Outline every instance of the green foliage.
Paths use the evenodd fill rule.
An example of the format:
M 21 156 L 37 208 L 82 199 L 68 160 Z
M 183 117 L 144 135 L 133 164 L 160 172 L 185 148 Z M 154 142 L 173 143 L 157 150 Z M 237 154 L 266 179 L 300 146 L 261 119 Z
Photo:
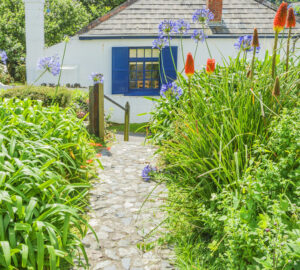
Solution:
M 62 41 L 65 35 L 72 36 L 78 31 L 89 23 L 90 16 L 80 2 L 71 0 L 48 0 L 45 5 L 46 6 L 45 21 L 45 41 L 47 46 L 51 46 Z
M 172 208 L 177 210 L 179 214 L 172 214 L 172 230 L 180 233 L 184 229 L 192 227 L 185 235 L 186 238 L 182 241 L 182 235 L 176 237 L 181 237 L 179 245 L 180 253 L 178 261 L 189 261 L 183 258 L 188 252 L 190 263 L 199 269 L 298 269 L 300 265 L 300 226 L 299 215 L 300 205 L 299 201 L 300 189 L 299 167 L 300 109 L 284 110 L 281 116 L 276 118 L 269 129 L 271 135 L 266 145 L 258 141 L 253 150 L 254 154 L 249 166 L 239 181 L 240 188 L 234 192 L 230 191 L 230 186 L 217 193 L 212 194 L 211 199 L 194 202 L 189 210 L 184 209 L 184 214 L 190 218 L 182 218 L 182 205 L 178 198 L 180 191 L 171 192 Z M 180 198 L 186 200 L 187 193 Z M 171 183 L 172 189 L 179 188 Z
M 285 74 L 285 66 L 278 56 L 277 66 L 280 82 L 280 95 L 275 98 L 272 94 L 274 82 L 270 74 L 271 59 L 267 53 L 264 59 L 255 61 L 255 72 L 253 81 L 247 77 L 249 65 L 245 58 L 238 55 L 236 59 L 224 60 L 223 66 L 217 66 L 213 75 L 207 75 L 204 69 L 196 72 L 191 80 L 191 101 L 189 97 L 189 83 L 180 73 L 177 83 L 183 90 L 184 94 L 177 100 L 173 96 L 159 99 L 153 112 L 150 124 L 152 140 L 160 146 L 158 151 L 164 171 L 159 177 L 167 181 L 169 188 L 169 198 L 168 205 L 169 217 L 168 222 L 171 240 L 175 242 L 178 256 L 177 263 L 183 269 L 266 269 L 296 269 L 294 264 L 299 258 L 299 206 L 296 201 L 299 192 L 297 188 L 299 176 L 299 139 L 299 124 L 299 110 L 291 111 L 298 106 L 300 65 L 292 58 L 289 73 Z M 271 124 L 274 118 L 278 119 L 279 125 Z M 292 115 L 287 122 L 281 120 Z M 284 108 L 290 109 L 287 113 Z
M 8 56 L 8 66 L 9 72 L 16 80 L 20 81 L 24 80 L 24 68 L 20 70 L 19 66 L 23 66 L 25 62 L 25 21 L 24 0 L 1 0 L 0 5 L 0 49 L 5 50 Z M 45 8 L 45 37 L 46 45 L 50 46 L 63 40 L 64 35 L 72 36 L 89 22 L 90 16 L 85 9 L 79 2 L 70 0 L 51 0 L 46 3 Z M 46 12 L 49 8 L 50 12 Z
M 55 93 L 56 89 L 54 88 L 48 87 L 24 86 L 22 87 L 18 87 L 1 92 L 0 97 L 5 98 L 15 98 L 23 100 L 25 99 L 38 100 L 42 101 L 43 106 L 49 106 L 54 103 L 53 102 L 54 96 L 55 100 L 54 102 L 58 104 L 60 108 L 61 107 L 66 107 L 70 105 L 71 104 L 72 96 L 72 92 L 64 87 L 60 87 L 56 96 L 56 98 Z
M 76 115 L 68 109 L 61 110 L 58 106 L 50 107 L 43 107 L 41 102 L 12 100 L 0 101 L 0 143 L 1 147 L 0 164 L 0 243 L 2 250 L 0 254 L 0 269 L 68 269 L 67 265 L 73 264 L 79 248 L 85 254 L 81 240 L 88 228 L 88 224 L 82 217 L 87 202 L 86 198 L 89 186 L 86 161 L 94 155 L 94 151 L 89 144 L 89 136 L 81 120 L 77 119 Z M 80 258 L 79 263 L 83 263 Z M 86 168 L 82 168 L 83 164 Z
M 85 7 L 88 12 L 92 17 L 93 20 L 103 15 L 112 9 L 116 7 L 126 1 L 127 0 L 104 0 L 100 1 L 96 0 L 80 0 L 80 3 Z
M 1 64 L 0 65 L 0 83 L 5 84 L 9 84 L 12 80 L 12 78 L 11 78 L 5 65 Z

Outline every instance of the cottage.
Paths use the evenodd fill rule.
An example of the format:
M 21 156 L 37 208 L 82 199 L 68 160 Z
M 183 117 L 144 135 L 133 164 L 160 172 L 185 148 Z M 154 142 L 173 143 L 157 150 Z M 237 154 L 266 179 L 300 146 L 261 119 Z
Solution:
M 93 72 L 103 73 L 105 78 L 104 89 L 106 95 L 123 105 L 129 100 L 131 107 L 131 122 L 144 122 L 149 119 L 149 115 L 138 116 L 149 111 L 153 108 L 154 103 L 143 96 L 158 96 L 162 82 L 159 75 L 160 66 L 163 63 L 169 81 L 176 79 L 176 74 L 172 60 L 180 72 L 184 66 L 181 50 L 181 40 L 179 36 L 172 37 L 171 47 L 174 60 L 172 59 L 169 47 L 160 51 L 152 48 L 152 41 L 158 37 L 158 26 L 161 21 L 184 19 L 191 24 L 191 32 L 183 37 L 183 55 L 195 51 L 196 43 L 191 38 L 191 34 L 195 29 L 199 29 L 200 25 L 192 22 L 192 16 L 196 9 L 209 8 L 214 14 L 214 19 L 205 25 L 204 29 L 211 52 L 217 62 L 222 63 L 222 59 L 230 56 L 234 57 L 237 53 L 234 44 L 239 36 L 253 34 L 253 28 L 257 28 L 259 33 L 261 46 L 261 55 L 266 50 L 272 51 L 273 37 L 273 23 L 276 7 L 264 0 L 141 0 L 129 0 L 107 14 L 91 23 L 71 38 L 67 46 L 63 71 L 62 84 L 77 83 L 87 88 L 92 83 L 88 76 Z M 44 48 L 44 19 L 43 14 L 44 0 L 24 0 L 26 10 L 27 78 L 29 83 L 34 82 L 39 73 L 36 67 L 38 59 L 42 56 L 62 55 L 64 44 L 60 43 L 49 48 Z M 197 55 L 195 60 L 197 69 L 201 68 L 209 57 L 208 51 L 203 43 L 200 43 Z M 108 101 L 105 105 L 106 109 L 113 108 L 112 121 L 123 122 L 123 112 Z M 36 83 L 56 83 L 57 78 L 47 75 Z M 299 27 L 294 31 L 299 33 Z M 163 61 L 158 61 L 161 55 Z

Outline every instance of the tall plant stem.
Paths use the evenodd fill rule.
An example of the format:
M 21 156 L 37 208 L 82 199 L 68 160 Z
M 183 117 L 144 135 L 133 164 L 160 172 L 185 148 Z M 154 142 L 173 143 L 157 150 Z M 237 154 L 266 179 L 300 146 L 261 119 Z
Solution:
M 188 77 L 189 81 L 189 103 L 191 110 L 193 108 L 192 103 L 191 88 L 191 76 Z
M 165 81 L 166 84 L 168 82 L 167 79 L 165 71 L 163 57 L 162 52 L 161 50 L 160 58 L 161 60 L 161 64 L 162 68 Z M 162 81 L 163 83 L 163 80 Z
M 174 68 L 177 74 L 177 69 L 173 55 L 172 50 L 170 38 L 169 36 L 169 47 L 172 60 Z
M 185 60 L 183 46 L 183 39 L 181 34 L 181 50 L 182 54 L 183 64 L 184 66 Z
M 273 50 L 272 63 L 272 78 L 275 79 L 276 71 L 276 60 L 277 46 L 279 33 L 277 30 L 275 33 L 274 46 Z
M 66 41 L 65 44 L 63 54 L 61 63 L 61 67 L 59 75 L 58 82 L 56 88 L 55 94 L 51 104 L 52 105 L 54 104 L 57 94 L 59 86 L 60 86 L 60 82 L 61 78 L 63 65 L 66 51 L 67 43 Z
M 205 37 L 204 40 L 205 38 L 205 43 L 210 57 L 212 60 L 212 55 L 208 45 L 207 39 Z M 203 35 L 205 35 L 204 28 L 204 24 L 202 24 Z
M 29 87 L 27 90 L 28 92 L 36 82 L 47 72 L 47 69 L 43 71 L 38 77 Z
M 291 31 L 292 30 L 290 26 L 288 34 L 287 46 L 286 57 L 286 78 L 288 77 L 289 63 L 289 59 L 290 47 Z
M 194 55 L 194 59 L 196 59 L 197 52 L 199 44 L 199 41 L 197 41 L 197 45 L 196 46 Z
M 251 82 L 253 88 L 253 83 L 254 69 L 255 60 L 256 50 L 257 49 L 254 45 L 253 51 L 253 55 L 251 67 Z

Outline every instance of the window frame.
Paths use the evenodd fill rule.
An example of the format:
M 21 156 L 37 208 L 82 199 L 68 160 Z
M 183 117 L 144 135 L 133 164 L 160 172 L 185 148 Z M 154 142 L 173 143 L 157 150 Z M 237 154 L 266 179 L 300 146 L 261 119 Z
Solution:
M 128 92 L 123 95 L 132 96 L 159 96 L 159 94 L 161 86 L 161 81 L 159 71 L 160 73 L 160 52 L 159 51 L 159 55 L 156 59 L 156 57 L 145 57 L 145 50 L 147 49 L 151 49 L 153 54 L 153 48 L 149 46 L 141 46 L 143 47 L 137 46 L 139 47 L 128 47 Z M 137 63 L 142 61 L 143 65 L 143 88 L 139 88 L 133 89 L 130 88 L 130 77 L 130 63 L 132 62 Z M 158 72 L 159 76 L 158 79 L 159 85 L 158 89 L 152 88 L 145 88 L 146 74 L 146 62 L 158 62 L 159 68 Z M 144 50 L 144 58 L 138 57 L 137 58 L 138 54 L 135 58 L 130 58 L 130 50 L 133 50 L 132 49 L 136 50 L 137 53 L 139 48 Z

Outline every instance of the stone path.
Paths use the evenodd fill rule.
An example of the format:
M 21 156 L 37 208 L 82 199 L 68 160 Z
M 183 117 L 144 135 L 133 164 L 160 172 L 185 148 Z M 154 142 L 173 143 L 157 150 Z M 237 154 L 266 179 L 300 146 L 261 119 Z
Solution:
M 99 179 L 94 184 L 90 201 L 92 210 L 90 212 L 90 223 L 97 233 L 99 240 L 99 246 L 90 231 L 84 240 L 89 260 L 91 270 L 96 270 L 100 269 L 109 270 L 129 269 L 132 270 L 148 270 L 175 269 L 170 263 L 172 260 L 172 251 L 166 248 L 156 247 L 148 251 L 143 252 L 137 248 L 137 243 L 142 243 L 144 238 L 154 228 L 164 220 L 164 214 L 160 208 L 167 194 L 165 185 L 161 185 L 157 187 L 141 209 L 141 207 L 148 195 L 156 186 L 156 182 L 144 182 L 141 178 L 141 172 L 147 163 L 156 164 L 153 155 L 155 148 L 143 144 L 145 138 L 131 137 L 129 142 L 123 142 L 121 137 L 117 134 L 117 142 L 110 149 L 111 156 L 102 156 L 101 161 L 104 167 L 104 171 L 99 171 Z M 159 230 L 150 238 L 151 242 L 159 237 Z

